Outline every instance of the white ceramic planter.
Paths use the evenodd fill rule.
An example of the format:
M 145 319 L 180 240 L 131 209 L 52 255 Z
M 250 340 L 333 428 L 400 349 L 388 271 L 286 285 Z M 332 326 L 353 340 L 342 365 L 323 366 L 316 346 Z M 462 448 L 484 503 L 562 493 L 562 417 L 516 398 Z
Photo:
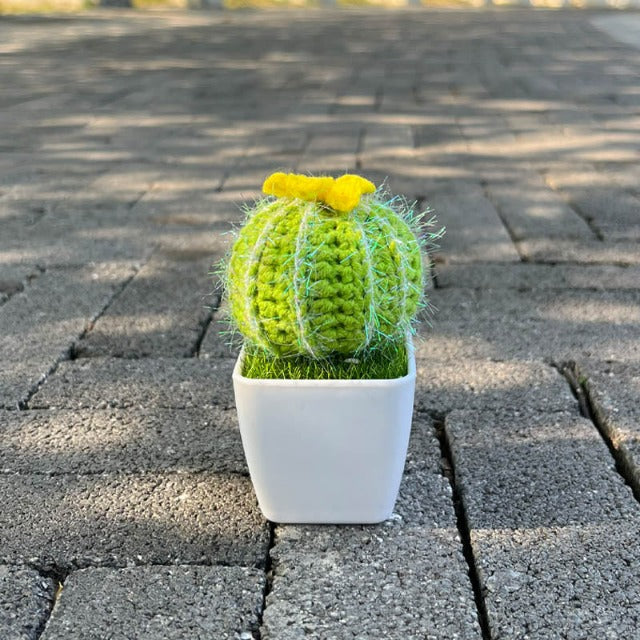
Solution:
M 415 360 L 412 345 L 409 340 L 409 373 L 401 378 L 386 380 L 269 380 L 248 379 L 241 375 L 243 353 L 238 360 L 232 375 L 242 441 L 251 477 L 262 513 L 270 520 L 283 523 L 375 523 L 390 518 L 396 500 L 403 472 L 411 426 L 415 383 Z

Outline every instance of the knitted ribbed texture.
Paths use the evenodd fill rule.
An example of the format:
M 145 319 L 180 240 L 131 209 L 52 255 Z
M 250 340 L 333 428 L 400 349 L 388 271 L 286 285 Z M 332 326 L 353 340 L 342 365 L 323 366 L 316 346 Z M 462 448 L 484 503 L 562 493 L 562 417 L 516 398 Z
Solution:
M 380 202 L 375 195 L 366 197 L 349 213 L 340 213 L 319 202 L 285 197 L 263 200 L 251 211 L 233 246 L 227 270 L 227 283 L 231 315 L 235 324 L 246 340 L 279 356 L 302 354 L 318 358 L 334 353 L 354 354 L 385 339 L 403 339 L 421 302 L 423 287 L 422 251 L 418 238 L 402 215 L 394 210 L 393 203 Z

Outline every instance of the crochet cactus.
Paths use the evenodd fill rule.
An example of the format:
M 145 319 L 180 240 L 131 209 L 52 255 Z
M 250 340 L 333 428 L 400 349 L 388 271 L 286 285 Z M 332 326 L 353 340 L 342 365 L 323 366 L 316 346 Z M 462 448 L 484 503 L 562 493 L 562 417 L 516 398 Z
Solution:
M 383 340 L 402 340 L 423 300 L 424 278 L 421 239 L 410 223 L 411 212 L 397 200 L 383 201 L 382 193 L 363 177 L 347 175 L 337 179 L 275 174 L 266 180 L 262 190 L 278 197 L 263 199 L 252 209 L 232 248 L 227 268 L 227 282 L 230 311 L 234 324 L 247 341 L 277 356 L 300 355 L 321 358 L 334 354 L 356 354 L 366 348 L 373 348 Z

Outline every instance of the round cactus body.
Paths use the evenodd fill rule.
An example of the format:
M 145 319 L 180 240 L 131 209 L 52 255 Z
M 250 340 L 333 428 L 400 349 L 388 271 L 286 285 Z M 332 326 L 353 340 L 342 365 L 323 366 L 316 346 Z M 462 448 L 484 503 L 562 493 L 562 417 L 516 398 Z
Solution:
M 353 354 L 384 339 L 402 339 L 421 302 L 423 287 L 422 251 L 418 238 L 404 218 L 388 204 L 378 201 L 374 195 L 361 200 L 349 213 L 331 208 L 321 201 L 286 197 L 260 202 L 250 213 L 233 246 L 227 272 L 230 311 L 233 321 L 246 340 L 279 356 L 304 354 L 316 358 L 336 353 Z

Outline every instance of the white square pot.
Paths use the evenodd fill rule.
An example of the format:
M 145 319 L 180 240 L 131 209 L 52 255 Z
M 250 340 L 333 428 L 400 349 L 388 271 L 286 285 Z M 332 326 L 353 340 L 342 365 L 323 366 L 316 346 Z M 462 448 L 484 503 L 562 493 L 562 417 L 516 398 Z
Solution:
M 410 339 L 408 345 L 409 361 L 408 374 L 401 378 L 385 380 L 273 380 L 251 379 L 241 376 L 243 352 L 238 359 L 233 374 L 234 390 L 243 445 L 251 477 L 261 510 L 267 519 L 283 523 L 374 523 L 383 521 L 391 516 L 402 478 L 411 426 L 415 384 L 415 357 Z

